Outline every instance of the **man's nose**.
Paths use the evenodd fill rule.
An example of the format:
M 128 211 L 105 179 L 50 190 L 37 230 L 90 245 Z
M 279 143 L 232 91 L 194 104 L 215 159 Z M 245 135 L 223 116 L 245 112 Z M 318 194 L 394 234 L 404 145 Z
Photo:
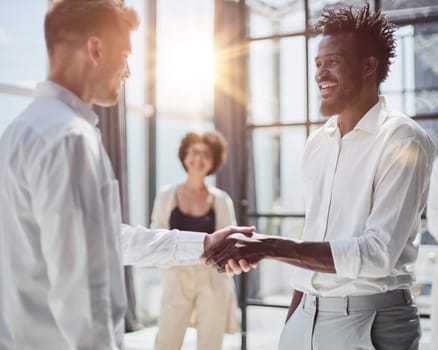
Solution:
M 328 71 L 325 66 L 322 66 L 318 68 L 315 75 L 315 80 L 318 82 L 320 82 L 327 78 L 328 74 Z
M 125 78 L 129 78 L 131 73 L 130 70 L 129 65 L 130 64 L 126 63 L 126 67 L 124 76 Z

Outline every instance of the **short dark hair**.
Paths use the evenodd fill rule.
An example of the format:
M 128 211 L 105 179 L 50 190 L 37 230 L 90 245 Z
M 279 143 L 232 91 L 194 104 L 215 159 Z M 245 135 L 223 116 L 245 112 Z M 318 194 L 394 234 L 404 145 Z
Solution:
M 139 19 L 135 10 L 130 7 L 125 6 L 121 0 L 55 0 L 46 15 L 44 25 L 46 45 L 50 57 L 57 43 L 68 41 L 70 45 L 77 41 L 81 43 L 86 40 L 88 36 L 97 34 L 107 30 L 123 31 L 129 31 L 135 29 L 139 24 Z
M 379 11 L 372 13 L 368 3 L 360 9 L 355 10 L 350 6 L 345 8 L 335 9 L 324 9 L 321 15 L 321 19 L 315 24 L 315 30 L 324 35 L 329 35 L 341 33 L 353 33 L 357 35 L 358 49 L 361 57 L 367 57 L 371 56 L 376 57 L 379 62 L 377 72 L 377 80 L 379 85 L 387 78 L 390 64 L 392 63 L 391 59 L 395 57 L 396 42 L 394 36 L 397 26 L 389 22 L 385 16 Z
M 200 134 L 194 132 L 190 132 L 185 135 L 181 141 L 178 155 L 181 162 L 185 170 L 187 170 L 184 163 L 184 159 L 186 158 L 189 147 L 195 143 L 201 142 L 206 144 L 212 152 L 213 160 L 213 164 L 210 170 L 207 175 L 214 174 L 224 163 L 226 159 L 227 145 L 226 141 L 221 133 L 216 131 L 213 131 Z

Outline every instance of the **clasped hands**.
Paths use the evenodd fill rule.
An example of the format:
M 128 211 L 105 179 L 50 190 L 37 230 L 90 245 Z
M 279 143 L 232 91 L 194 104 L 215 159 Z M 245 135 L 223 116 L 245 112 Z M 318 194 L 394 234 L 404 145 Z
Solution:
M 259 261 L 267 256 L 265 242 L 268 238 L 266 236 L 255 233 L 255 227 L 247 227 L 229 226 L 210 235 L 206 236 L 206 240 L 204 244 L 204 252 L 200 258 L 207 264 L 215 268 L 220 272 L 225 272 L 231 275 L 237 275 L 243 272 L 248 272 L 251 268 L 256 268 Z

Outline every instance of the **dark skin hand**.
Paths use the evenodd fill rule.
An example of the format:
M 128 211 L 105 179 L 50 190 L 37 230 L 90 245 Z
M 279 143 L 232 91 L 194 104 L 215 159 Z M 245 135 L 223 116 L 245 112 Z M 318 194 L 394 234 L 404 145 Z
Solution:
M 245 236 L 251 236 L 255 230 L 254 226 L 249 227 L 239 226 L 229 226 L 218 230 L 209 235 L 206 235 L 204 241 L 204 252 L 208 251 L 212 246 L 216 245 L 223 240 L 228 236 L 235 233 L 239 233 Z
M 253 239 L 243 239 L 230 236 L 204 252 L 203 257 L 208 265 L 213 265 L 220 272 L 230 271 L 226 270 L 226 266 L 231 260 L 238 261 L 245 261 L 252 266 L 256 265 L 261 259 L 271 259 L 283 262 L 303 268 L 315 271 L 329 273 L 336 273 L 330 246 L 328 242 L 301 242 L 274 236 L 265 236 L 261 238 Z
M 253 239 L 241 239 L 230 236 L 204 252 L 203 256 L 207 264 L 213 265 L 220 272 L 226 272 L 230 274 L 239 274 L 243 271 L 247 272 L 251 267 L 255 268 L 259 261 L 263 259 L 271 259 L 284 262 L 293 265 L 321 272 L 330 273 L 336 273 L 330 246 L 328 242 L 299 242 L 287 239 L 276 237 L 268 237 Z M 286 322 L 287 322 L 300 303 L 304 293 L 294 289 L 292 300 L 287 313 Z M 245 270 L 242 266 L 246 266 Z

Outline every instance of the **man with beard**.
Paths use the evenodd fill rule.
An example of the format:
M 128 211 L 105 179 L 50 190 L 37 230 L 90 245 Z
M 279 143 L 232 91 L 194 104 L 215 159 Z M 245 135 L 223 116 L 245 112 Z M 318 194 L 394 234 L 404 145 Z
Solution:
M 323 126 L 309 137 L 304 152 L 303 171 L 306 221 L 301 241 L 269 236 L 250 240 L 229 239 L 204 254 L 204 258 L 219 269 L 238 274 L 242 271 L 236 261 L 254 264 L 265 258 L 278 260 L 297 267 L 291 280 L 294 291 L 286 323 L 280 338 L 280 349 L 320 350 L 359 349 L 418 349 L 420 335 L 419 318 L 410 290 L 413 278 L 412 268 L 417 256 L 418 247 L 414 244 L 428 192 L 430 174 L 435 153 L 435 146 L 422 128 L 405 115 L 392 109 L 384 97 L 379 95 L 379 86 L 387 76 L 391 59 L 395 56 L 394 26 L 379 12 L 373 14 L 366 5 L 357 11 L 349 8 L 324 10 L 316 28 L 322 35 L 315 63 L 317 68 L 315 78 L 320 90 L 322 115 L 331 117 Z
M 130 34 L 138 25 L 138 16 L 132 8 L 125 6 L 121 0 L 59 0 L 53 2 L 45 19 L 45 35 L 49 61 L 49 79 L 37 85 L 35 100 L 17 117 L 0 139 L 0 350 L 123 350 L 124 319 L 126 300 L 122 265 L 159 266 L 182 265 L 197 263 L 202 252 L 216 242 L 237 231 L 250 234 L 254 229 L 230 226 L 210 234 L 173 230 L 149 230 L 143 227 L 121 226 L 121 220 L 118 184 L 96 126 L 98 118 L 91 108 L 95 104 L 109 107 L 117 103 L 124 81 L 130 74 L 127 60 L 131 51 Z

